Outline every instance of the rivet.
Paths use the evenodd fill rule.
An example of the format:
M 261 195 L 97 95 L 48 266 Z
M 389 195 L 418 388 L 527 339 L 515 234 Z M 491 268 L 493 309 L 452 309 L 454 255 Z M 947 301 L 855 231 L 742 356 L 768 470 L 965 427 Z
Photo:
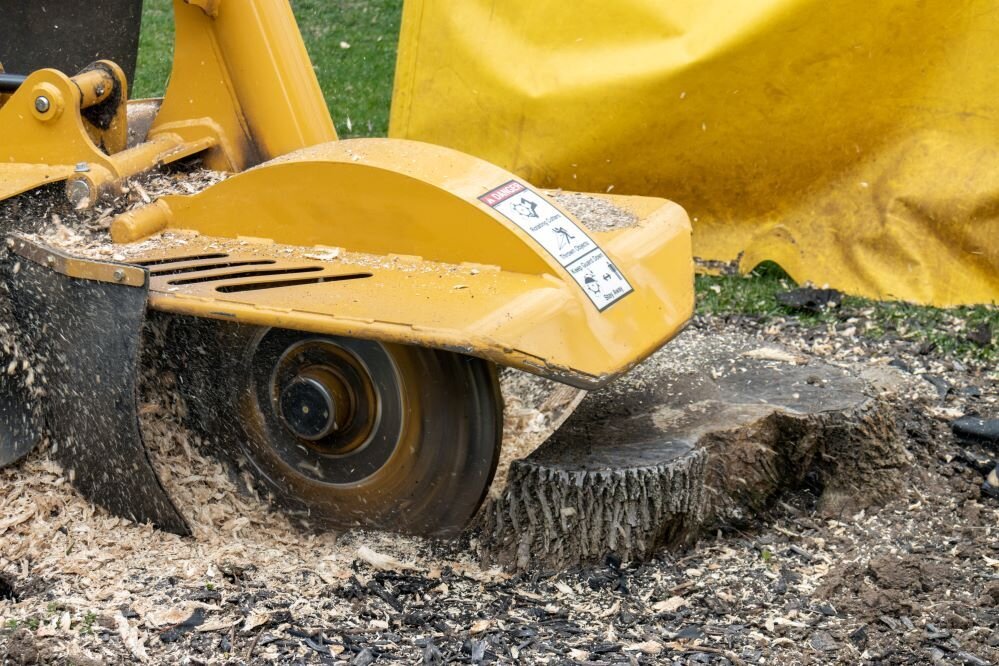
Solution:
M 113 279 L 117 282 L 122 282 L 125 278 L 125 272 L 121 269 L 116 269 L 113 274 Z

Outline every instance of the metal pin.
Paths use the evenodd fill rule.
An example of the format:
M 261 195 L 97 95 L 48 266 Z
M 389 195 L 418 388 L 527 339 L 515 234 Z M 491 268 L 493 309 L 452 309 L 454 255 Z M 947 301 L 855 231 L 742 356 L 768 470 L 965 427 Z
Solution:
M 84 202 L 88 202 L 92 196 L 90 184 L 86 180 L 82 179 L 70 181 L 67 186 L 67 193 L 69 201 L 75 206 L 81 206 Z

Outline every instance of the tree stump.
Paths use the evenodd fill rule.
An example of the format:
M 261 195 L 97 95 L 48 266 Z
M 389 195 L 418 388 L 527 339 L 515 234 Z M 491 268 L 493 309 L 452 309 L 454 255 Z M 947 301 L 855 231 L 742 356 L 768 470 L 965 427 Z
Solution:
M 735 331 L 723 338 L 690 330 L 619 381 L 588 396 L 549 440 L 525 458 L 512 462 L 505 489 L 485 506 L 478 520 L 480 553 L 485 561 L 519 569 L 542 566 L 561 567 L 601 559 L 611 553 L 625 560 L 647 559 L 660 547 L 688 543 L 713 526 L 746 522 L 768 507 L 781 493 L 808 483 L 820 492 L 818 509 L 827 514 L 848 514 L 888 497 L 899 485 L 902 469 L 911 462 L 896 424 L 899 408 L 891 398 L 892 382 L 881 376 L 877 387 L 847 370 L 763 344 Z
M 502 368 L 500 375 L 500 383 L 504 404 L 504 429 L 502 446 L 497 468 L 488 496 L 492 498 L 498 497 L 506 486 L 509 468 L 514 461 L 527 457 L 549 438 L 571 414 L 586 395 L 586 391 L 510 368 Z

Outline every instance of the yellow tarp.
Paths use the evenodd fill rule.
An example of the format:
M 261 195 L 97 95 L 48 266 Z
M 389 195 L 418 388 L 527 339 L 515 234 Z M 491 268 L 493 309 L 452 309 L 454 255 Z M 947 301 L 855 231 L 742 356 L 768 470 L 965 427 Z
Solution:
M 447 145 L 488 159 L 546 187 L 667 197 L 684 205 L 694 222 L 695 255 L 706 260 L 738 261 L 744 271 L 767 259 L 776 260 L 796 279 L 872 297 L 945 305 L 999 301 L 999 0 L 546 0 L 405 0 L 390 134 Z

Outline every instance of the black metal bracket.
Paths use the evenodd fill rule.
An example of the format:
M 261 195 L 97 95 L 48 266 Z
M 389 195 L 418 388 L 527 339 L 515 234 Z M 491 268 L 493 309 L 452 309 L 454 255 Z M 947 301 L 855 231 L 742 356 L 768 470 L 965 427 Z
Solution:
M 15 464 L 27 456 L 42 440 L 43 427 L 40 416 L 33 408 L 29 392 L 13 378 L 5 374 L 0 374 L 0 468 Z
M 17 319 L 32 343 L 37 356 L 44 359 L 47 393 L 43 409 L 46 427 L 52 437 L 54 457 L 63 465 L 73 484 L 87 499 L 116 515 L 142 523 L 150 522 L 163 529 L 182 535 L 190 534 L 190 528 L 165 491 L 151 463 L 140 431 L 138 415 L 138 374 L 139 350 L 148 297 L 148 277 L 140 267 L 88 260 L 46 247 L 16 234 L 8 244 L 20 269 L 9 273 L 9 286 Z
M 16 92 L 19 87 L 23 84 L 27 77 L 24 75 L 9 74 L 0 72 L 0 93 L 11 93 Z

